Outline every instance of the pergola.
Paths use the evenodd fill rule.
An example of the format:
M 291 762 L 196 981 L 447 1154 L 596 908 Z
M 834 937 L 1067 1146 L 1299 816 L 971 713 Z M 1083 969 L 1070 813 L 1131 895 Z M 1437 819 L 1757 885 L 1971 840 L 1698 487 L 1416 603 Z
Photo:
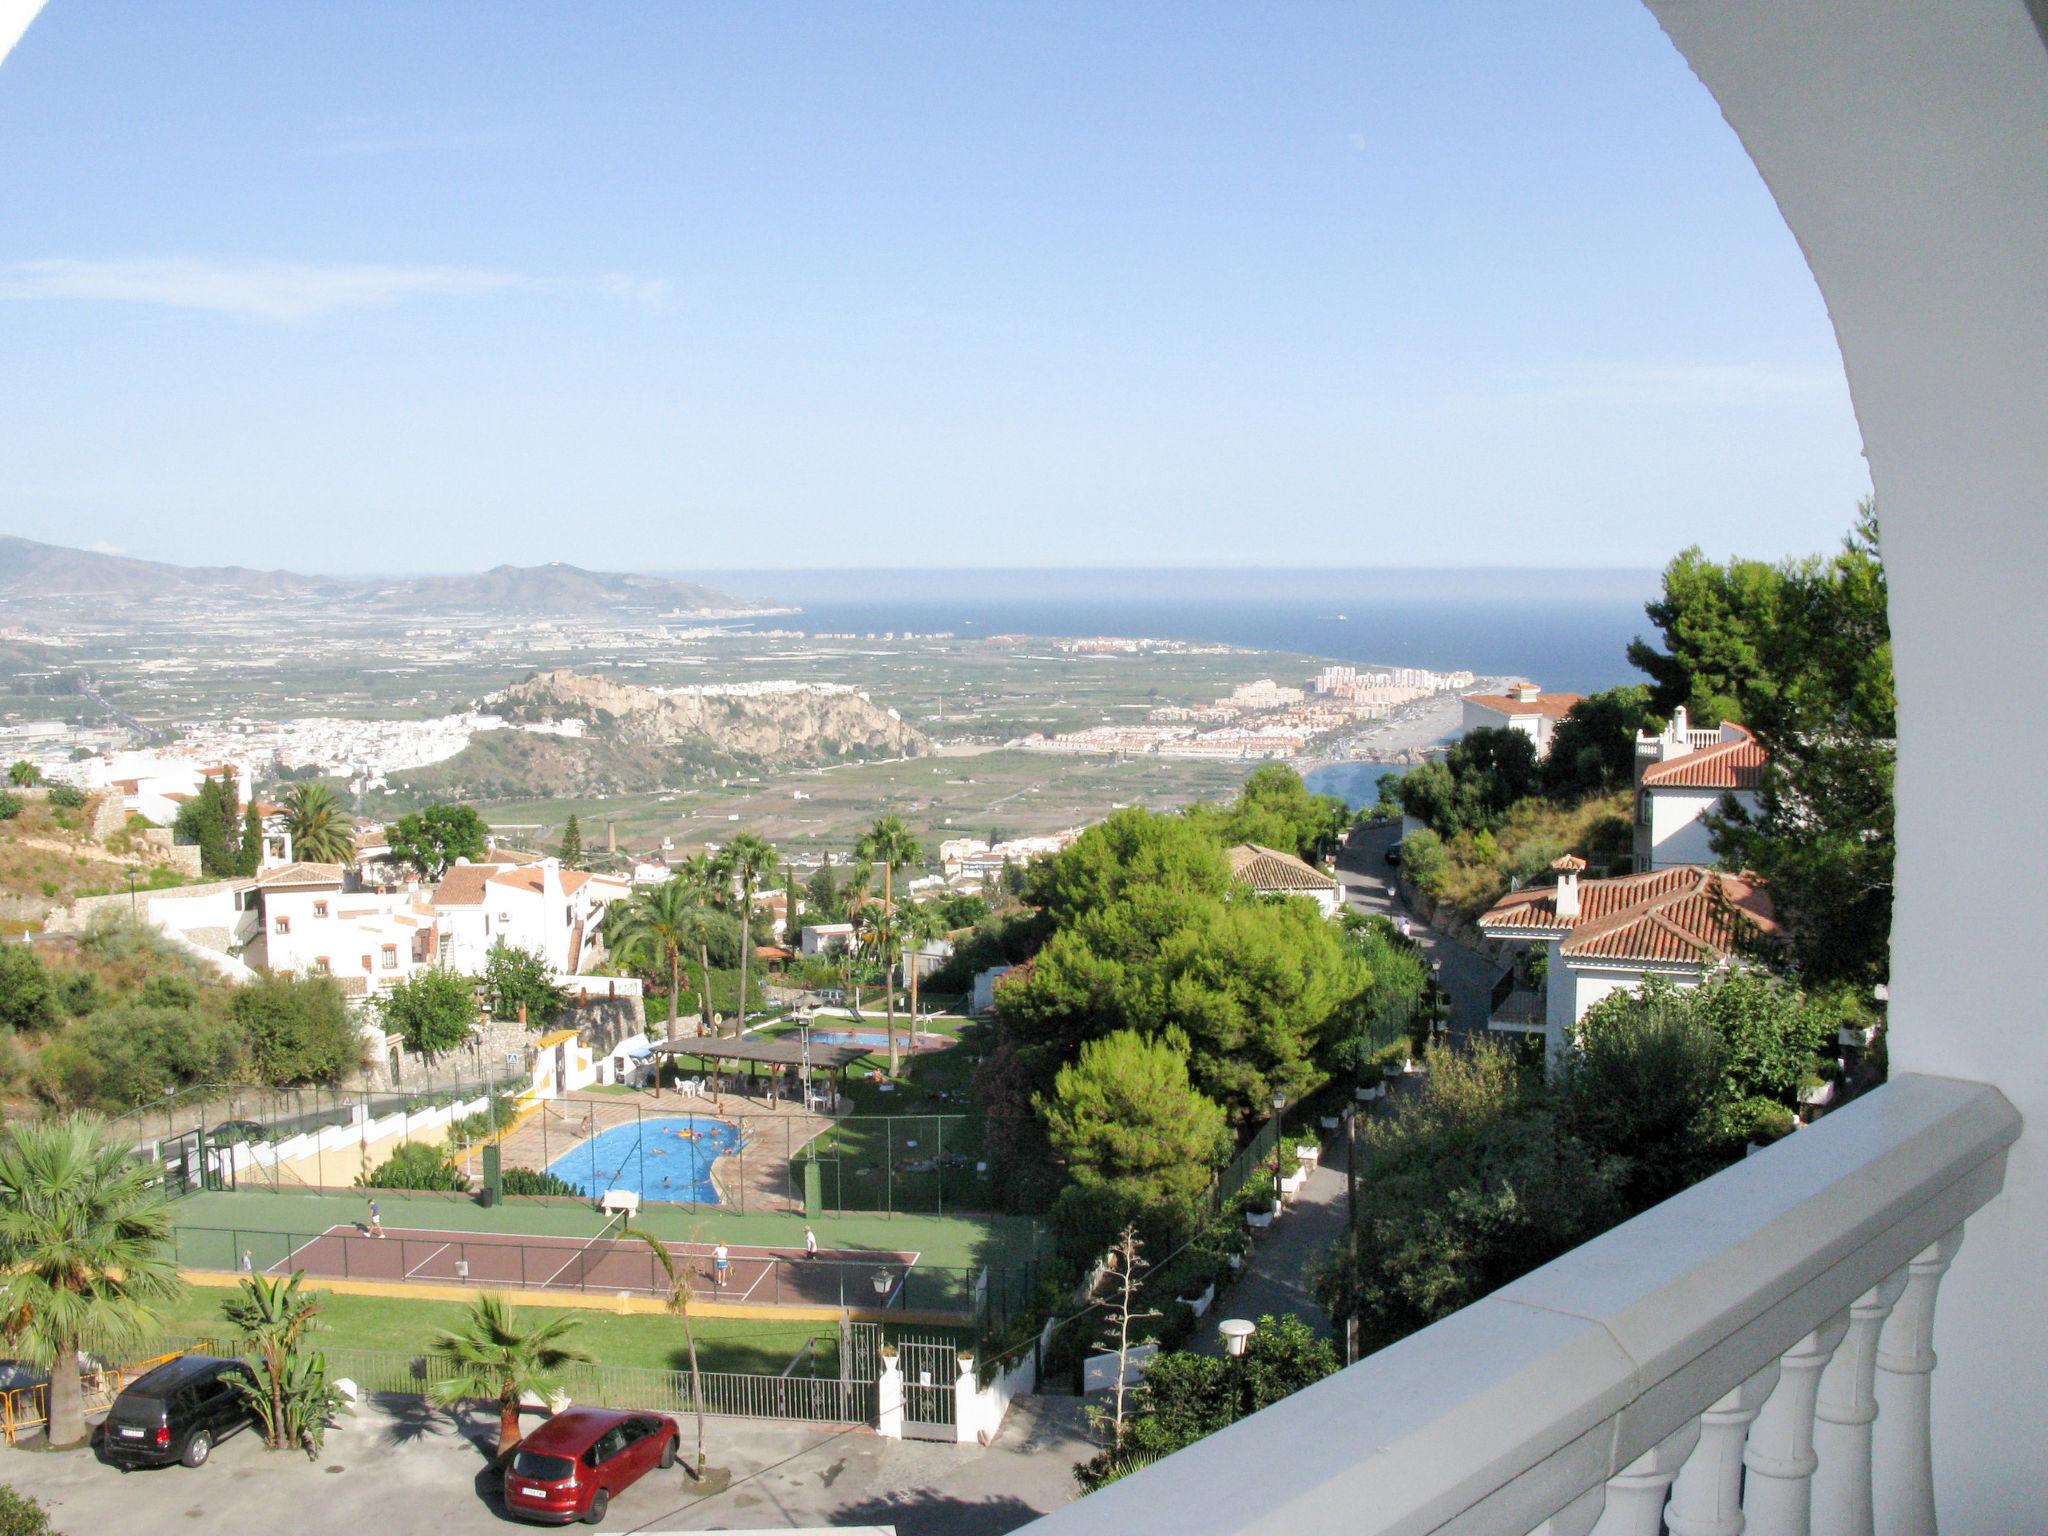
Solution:
M 731 1062 L 770 1067 L 808 1066 L 811 1071 L 837 1072 L 840 1086 L 844 1086 L 846 1068 L 870 1053 L 867 1047 L 855 1044 L 812 1042 L 807 1047 L 799 1035 L 774 1037 L 759 1036 L 724 1039 L 713 1037 L 690 1037 L 654 1042 L 649 1053 L 656 1057 L 693 1057 L 716 1062 Z

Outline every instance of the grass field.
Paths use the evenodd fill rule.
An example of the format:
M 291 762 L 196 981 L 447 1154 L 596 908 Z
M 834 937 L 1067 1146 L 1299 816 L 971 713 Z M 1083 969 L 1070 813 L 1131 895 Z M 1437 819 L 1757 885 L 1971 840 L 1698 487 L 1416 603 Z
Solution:
M 455 1301 L 390 1299 L 325 1292 L 314 1344 L 327 1349 L 355 1347 L 423 1354 L 442 1330 L 459 1328 L 468 1308 Z M 824 1374 L 836 1369 L 837 1331 L 833 1324 L 705 1317 L 692 1319 L 702 1370 L 780 1374 L 808 1340 Z M 571 1342 L 600 1363 L 679 1370 L 688 1364 L 681 1323 L 671 1317 L 576 1310 L 568 1314 L 577 1320 Z M 165 1311 L 166 1336 L 221 1338 L 226 1327 L 220 1306 L 232 1291 L 196 1286 Z M 558 1315 L 559 1307 L 522 1307 L 522 1320 Z M 916 1330 L 921 1338 L 945 1332 L 922 1326 Z M 516 1292 L 507 1299 L 521 1307 Z

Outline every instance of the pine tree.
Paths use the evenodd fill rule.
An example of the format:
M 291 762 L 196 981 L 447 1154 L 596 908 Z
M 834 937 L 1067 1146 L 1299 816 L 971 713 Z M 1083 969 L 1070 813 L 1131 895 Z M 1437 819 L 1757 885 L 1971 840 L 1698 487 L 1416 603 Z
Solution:
M 565 868 L 579 868 L 583 860 L 583 847 L 579 821 L 575 813 L 568 816 L 561 839 L 560 860 Z

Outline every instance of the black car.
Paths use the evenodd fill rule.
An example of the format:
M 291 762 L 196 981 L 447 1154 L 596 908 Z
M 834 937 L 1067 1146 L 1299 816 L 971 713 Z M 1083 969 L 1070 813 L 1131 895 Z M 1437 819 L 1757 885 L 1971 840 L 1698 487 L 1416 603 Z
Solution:
M 1399 866 L 1402 859 L 1403 845 L 1402 841 L 1396 841 L 1387 848 L 1384 855 L 1385 863 L 1390 866 Z
M 159 1466 L 179 1462 L 191 1468 L 204 1464 L 216 1443 L 255 1421 L 241 1387 L 250 1381 L 246 1367 L 240 1360 L 188 1354 L 152 1370 L 126 1387 L 114 1401 L 103 1429 L 102 1452 L 106 1459 L 125 1470 L 133 1466 Z

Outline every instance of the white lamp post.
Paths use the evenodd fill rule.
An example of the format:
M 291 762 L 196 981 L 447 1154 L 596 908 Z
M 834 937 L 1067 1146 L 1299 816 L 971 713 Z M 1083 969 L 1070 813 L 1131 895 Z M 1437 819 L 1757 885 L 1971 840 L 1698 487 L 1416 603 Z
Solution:
M 1242 1357 L 1245 1353 L 1251 1336 L 1256 1332 L 1256 1325 L 1251 1321 L 1239 1318 L 1225 1319 L 1219 1326 L 1219 1332 L 1224 1341 L 1227 1353 L 1232 1358 Z

